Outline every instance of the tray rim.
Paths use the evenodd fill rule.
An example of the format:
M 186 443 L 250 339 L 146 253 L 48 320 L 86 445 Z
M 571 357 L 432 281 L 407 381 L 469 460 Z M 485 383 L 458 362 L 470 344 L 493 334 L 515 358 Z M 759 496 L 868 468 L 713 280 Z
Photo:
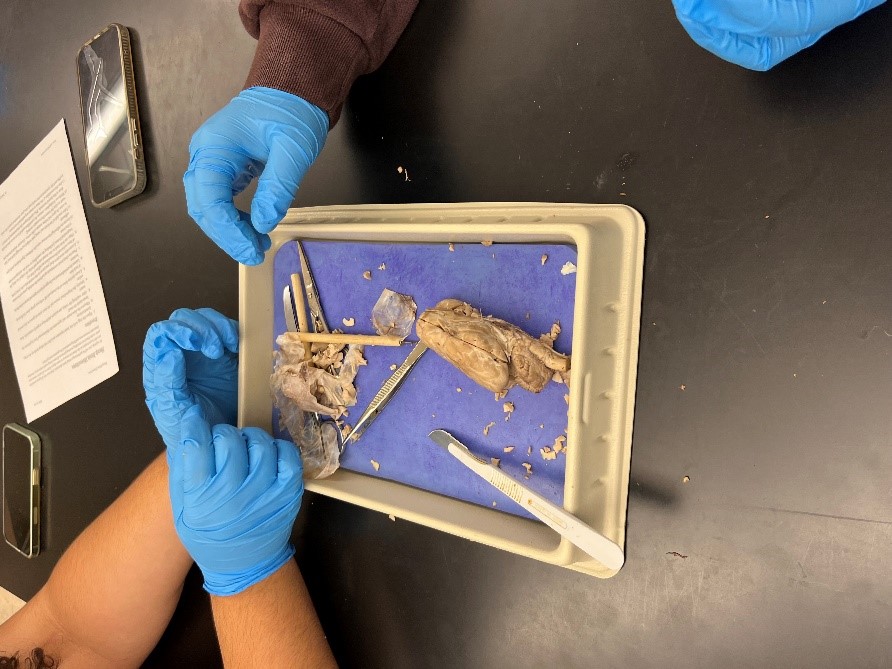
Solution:
M 598 439 L 611 447 L 610 461 L 618 468 L 612 475 L 618 494 L 608 497 L 604 515 L 610 514 L 614 531 L 603 530 L 624 549 L 640 328 L 645 226 L 640 213 L 626 205 L 559 203 L 432 203 L 424 204 L 326 206 L 290 209 L 282 223 L 270 234 L 273 244 L 261 266 L 239 266 L 239 316 L 242 341 L 259 340 L 245 324 L 265 313 L 270 342 L 272 334 L 273 291 L 258 292 L 250 287 L 272 276 L 273 258 L 282 245 L 296 238 L 360 241 L 413 241 L 408 239 L 387 239 L 388 235 L 426 236 L 440 233 L 448 235 L 435 241 L 533 241 L 575 244 L 580 255 L 575 314 L 578 324 L 585 308 L 579 295 L 585 270 L 582 266 L 597 226 L 612 222 L 621 229 L 623 252 L 620 282 L 622 304 L 610 308 L 624 317 L 617 321 L 617 350 L 612 353 L 617 361 L 613 394 L 602 393 L 598 399 L 611 401 L 610 424 L 616 426 L 615 434 L 600 435 Z M 342 469 L 329 479 L 306 482 L 306 489 L 538 560 L 603 578 L 614 574 L 539 523 L 402 484 Z M 239 369 L 239 422 L 269 426 L 271 418 L 250 415 L 245 389 L 256 385 L 249 375 L 247 355 L 241 355 Z M 581 425 L 578 417 L 593 399 L 589 388 L 571 395 L 568 442 L 572 442 Z M 460 524 L 430 515 L 432 509 L 444 499 L 466 516 L 467 523 Z M 572 512 L 578 499 L 571 474 L 575 469 L 568 457 L 564 504 Z M 481 514 L 499 513 L 499 521 L 509 532 L 496 535 L 484 529 L 488 522 Z M 408 495 L 419 505 L 414 509 L 398 507 L 380 500 Z M 507 538 L 515 530 L 522 535 L 536 534 L 538 546 Z M 574 374 L 570 385 L 579 388 L 581 372 Z M 245 296 L 253 294 L 250 310 Z M 370 485 L 377 490 L 373 498 L 368 491 Z M 578 350 L 575 331 L 572 351 Z M 418 228 L 405 231 L 407 223 Z M 395 220 L 380 224 L 381 218 Z M 537 224 L 548 222 L 547 230 Z

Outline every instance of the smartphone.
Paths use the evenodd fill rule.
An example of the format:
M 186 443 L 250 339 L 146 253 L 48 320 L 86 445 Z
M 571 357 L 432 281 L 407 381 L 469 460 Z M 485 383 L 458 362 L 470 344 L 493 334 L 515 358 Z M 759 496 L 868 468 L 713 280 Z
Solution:
M 146 174 L 134 79 L 129 30 L 118 24 L 111 24 L 84 44 L 78 52 L 77 67 L 80 103 L 87 163 L 89 170 L 91 200 L 95 207 L 110 207 L 143 192 L 146 184 Z
M 40 543 L 41 441 L 39 435 L 15 423 L 10 423 L 4 426 L 2 434 L 2 491 L 3 501 L 2 528 L 5 541 L 15 550 L 29 559 L 39 555 Z

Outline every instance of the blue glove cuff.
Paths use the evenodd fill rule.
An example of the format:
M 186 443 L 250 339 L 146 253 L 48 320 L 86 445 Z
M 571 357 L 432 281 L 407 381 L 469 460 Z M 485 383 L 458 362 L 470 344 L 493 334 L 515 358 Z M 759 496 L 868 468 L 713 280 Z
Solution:
M 321 127 L 316 132 L 320 131 L 320 138 L 323 142 L 329 130 L 329 118 L 327 113 L 316 105 L 297 95 L 273 88 L 261 86 L 254 86 L 241 91 L 237 97 L 246 98 L 255 103 L 262 102 L 271 103 L 277 103 L 283 106 L 289 107 L 295 112 L 301 109 L 307 111 L 312 116 L 319 120 Z
M 240 593 L 271 575 L 283 566 L 295 554 L 295 548 L 289 543 L 278 553 L 272 558 L 248 570 L 232 574 L 209 572 L 202 571 L 205 580 L 204 588 L 209 594 L 217 596 L 230 596 Z

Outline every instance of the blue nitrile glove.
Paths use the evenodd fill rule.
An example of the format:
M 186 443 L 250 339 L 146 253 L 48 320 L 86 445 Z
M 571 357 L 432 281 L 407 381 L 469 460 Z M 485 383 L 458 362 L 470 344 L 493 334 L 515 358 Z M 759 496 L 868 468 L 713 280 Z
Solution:
M 206 591 L 214 595 L 224 596 L 236 594 L 271 575 L 290 559 L 295 552 L 289 538 L 300 506 L 303 491 L 302 464 L 297 448 L 292 442 L 275 439 L 260 428 L 238 429 L 229 425 L 208 426 L 196 406 L 187 411 L 182 423 L 182 444 L 172 455 L 169 470 L 171 500 L 182 500 L 182 507 L 174 512 L 175 527 L 181 542 L 203 573 Z
M 270 247 L 269 233 L 281 221 L 292 202 L 302 178 L 323 147 L 328 132 L 329 120 L 327 114 L 318 107 L 295 95 L 267 87 L 253 87 L 243 91 L 210 118 L 195 132 L 190 143 L 190 164 L 184 176 L 188 213 L 213 241 L 238 262 L 249 265 L 259 264 Z M 250 215 L 235 208 L 233 197 L 242 191 L 259 174 L 258 186 L 252 202 Z
M 178 448 L 180 443 L 181 423 L 189 407 L 198 406 L 211 424 L 226 423 L 235 424 L 237 408 L 238 323 L 211 309 L 203 308 L 198 310 L 178 309 L 172 313 L 169 320 L 159 322 L 150 326 L 145 339 L 143 357 L 143 379 L 147 406 L 168 449 Z
M 685 29 L 696 43 L 721 58 L 749 69 L 764 71 L 816 42 L 830 30 L 857 17 L 886 0 L 673 0 L 677 16 Z

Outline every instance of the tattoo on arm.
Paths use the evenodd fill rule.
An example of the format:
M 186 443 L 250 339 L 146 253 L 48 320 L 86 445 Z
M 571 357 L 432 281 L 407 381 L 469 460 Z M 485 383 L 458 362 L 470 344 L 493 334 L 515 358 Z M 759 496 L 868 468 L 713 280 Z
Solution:
M 4 655 L 0 655 L 0 669 L 54 669 L 58 667 L 60 662 L 45 653 L 42 648 L 36 646 L 27 657 L 21 658 L 20 653 L 16 653 L 10 656 Z

